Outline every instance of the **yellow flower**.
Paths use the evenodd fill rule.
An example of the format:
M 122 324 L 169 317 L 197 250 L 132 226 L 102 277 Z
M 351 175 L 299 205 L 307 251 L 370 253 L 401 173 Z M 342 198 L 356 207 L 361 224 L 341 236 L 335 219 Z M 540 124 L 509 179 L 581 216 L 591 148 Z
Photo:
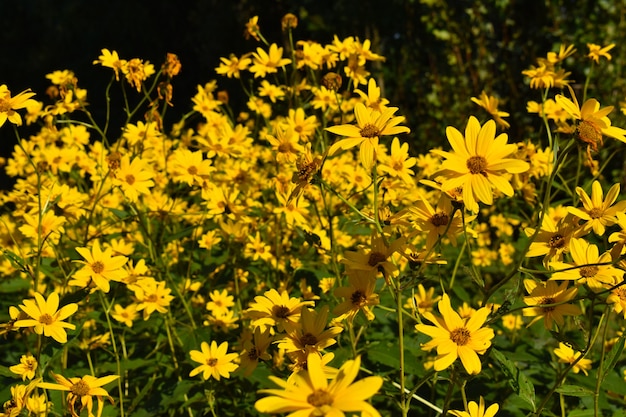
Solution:
M 131 304 L 124 308 L 119 304 L 115 304 L 113 313 L 111 311 L 111 317 L 129 327 L 129 328 L 133 326 L 133 321 L 137 319 L 138 315 L 137 310 L 137 304 Z
M 379 295 L 375 293 L 376 279 L 372 274 L 366 271 L 357 270 L 348 274 L 348 286 L 336 288 L 334 291 L 335 296 L 344 298 L 344 301 L 336 306 L 332 313 L 337 316 L 337 320 L 342 320 L 346 318 L 351 322 L 359 311 L 363 311 L 368 320 L 372 321 L 375 317 L 372 311 L 372 307 L 379 304 Z
M 93 397 L 97 397 L 98 405 L 97 417 L 101 417 L 103 404 L 103 397 L 108 398 L 112 403 L 113 400 L 102 386 L 107 384 L 119 378 L 118 374 L 97 378 L 90 375 L 86 375 L 81 378 L 73 377 L 69 379 L 51 372 L 53 377 L 58 383 L 50 383 L 42 382 L 37 385 L 40 388 L 64 391 L 69 391 L 67 397 L 68 407 L 70 412 L 73 417 L 78 417 L 82 410 L 87 408 L 89 417 L 93 417 Z M 76 412 L 76 404 L 77 400 L 80 405 L 78 412 Z
M 47 337 L 51 337 L 60 343 L 67 343 L 67 338 L 66 329 L 75 329 L 75 325 L 63 321 L 78 310 L 77 304 L 71 303 L 64 306 L 59 309 L 59 294 L 53 291 L 46 300 L 40 293 L 34 293 L 35 301 L 31 300 L 24 300 L 22 305 L 18 307 L 30 317 L 17 320 L 14 324 L 15 327 L 34 327 L 35 334 L 43 334 Z
M 155 185 L 153 180 L 154 174 L 151 169 L 147 167 L 147 163 L 139 157 L 134 158 L 131 163 L 129 155 L 124 155 L 121 160 L 120 166 L 115 172 L 113 178 L 113 184 L 119 186 L 127 199 L 131 202 L 136 203 L 141 195 L 146 195 L 150 193 L 150 188 Z
M 528 237 L 535 235 L 525 256 L 530 257 L 545 255 L 543 262 L 546 266 L 551 261 L 557 261 L 562 259 L 563 254 L 569 251 L 570 242 L 572 237 L 578 237 L 582 231 L 576 229 L 576 225 L 572 215 L 568 213 L 566 216 L 557 221 L 548 215 L 544 215 L 540 229 L 536 233 L 536 229 L 528 227 L 523 230 Z
M 229 378 L 231 373 L 237 369 L 238 365 L 233 362 L 239 355 L 236 353 L 227 353 L 228 347 L 228 342 L 223 342 L 218 346 L 216 342 L 212 341 L 210 347 L 207 342 L 201 342 L 201 351 L 195 350 L 190 351 L 190 356 L 193 361 L 203 364 L 191 370 L 189 376 L 192 377 L 202 373 L 203 379 L 207 380 L 212 377 L 219 381 L 222 377 Z
M 409 147 L 408 143 L 400 143 L 399 139 L 395 137 L 392 142 L 391 147 L 391 153 L 388 157 L 384 158 L 383 163 L 379 167 L 382 172 L 387 174 L 392 177 L 398 177 L 407 184 L 411 185 L 414 184 L 414 173 L 411 168 L 416 164 L 417 159 L 409 156 Z
M 509 113 L 498 110 L 498 104 L 499 100 L 495 96 L 491 96 L 487 95 L 485 91 L 482 91 L 479 98 L 471 97 L 471 101 L 477 104 L 485 109 L 492 116 L 496 123 L 504 129 L 508 129 L 511 125 L 502 118 L 504 117 L 508 117 Z
M 626 286 L 623 285 L 613 289 L 607 298 L 607 303 L 612 304 L 613 311 L 618 314 L 622 314 L 626 320 Z
M 255 296 L 254 301 L 250 303 L 250 307 L 246 311 L 246 316 L 252 320 L 252 327 L 261 327 L 263 331 L 269 327 L 277 326 L 278 331 L 289 331 L 297 328 L 299 324 L 301 311 L 304 306 L 313 305 L 312 301 L 303 301 L 298 298 L 290 297 L 286 291 L 279 292 L 274 289 L 266 291 L 263 296 Z
M 364 102 L 368 108 L 370 108 L 381 113 L 387 108 L 387 104 L 389 104 L 389 100 L 381 97 L 381 91 L 380 87 L 376 85 L 376 82 L 374 78 L 370 78 L 368 82 L 368 89 L 367 93 L 366 93 L 359 89 L 355 89 L 354 92 L 358 94 Z
M 9 367 L 10 371 L 21 376 L 23 380 L 29 379 L 29 380 L 34 378 L 35 374 L 38 364 L 37 360 L 30 354 L 22 355 L 20 359 L 20 364 Z
M 423 317 L 435 325 L 417 324 L 415 327 L 417 331 L 432 337 L 431 341 L 422 345 L 422 349 L 429 350 L 436 348 L 438 356 L 435 360 L 434 369 L 439 371 L 449 368 L 459 357 L 467 372 L 473 375 L 481 372 L 481 364 L 478 354 L 484 354 L 491 345 L 491 340 L 494 336 L 494 331 L 487 327 L 482 327 L 490 313 L 490 309 L 486 307 L 478 309 L 467 319 L 463 319 L 452 309 L 449 296 L 445 293 L 437 305 L 442 318 L 434 316 L 431 312 L 424 312 Z
M 346 265 L 346 271 L 357 270 L 365 271 L 369 272 L 372 276 L 376 276 L 378 272 L 382 272 L 385 279 L 388 279 L 394 275 L 398 269 L 396 265 L 389 259 L 392 255 L 400 250 L 405 243 L 406 239 L 402 237 L 392 242 L 387 246 L 382 236 L 375 232 L 371 236 L 371 241 L 369 250 L 359 247 L 357 251 L 346 251 L 341 262 Z
M 478 212 L 478 201 L 489 205 L 493 204 L 493 189 L 498 190 L 510 197 L 515 193 L 506 175 L 526 172 L 529 168 L 529 164 L 524 161 L 507 157 L 517 152 L 517 144 L 507 144 L 508 137 L 505 133 L 495 136 L 495 122 L 491 119 L 481 127 L 480 122 L 472 115 L 467 124 L 464 135 L 451 125 L 445 131 L 453 151 L 449 152 L 436 149 L 431 152 L 446 158 L 437 174 L 445 178 L 441 188 L 445 193 L 461 186 L 464 205 L 472 212 Z
M 553 350 L 555 354 L 559 359 L 560 363 L 572 364 L 576 362 L 572 369 L 574 373 L 578 373 L 582 370 L 585 375 L 588 375 L 588 370 L 590 370 L 592 366 L 592 361 L 588 359 L 579 359 L 581 352 L 575 352 L 572 348 L 565 344 L 559 341 L 559 347 Z
M 617 223 L 616 214 L 623 213 L 626 209 L 626 200 L 619 201 L 615 204 L 620 192 L 620 184 L 614 184 L 609 190 L 604 200 L 603 195 L 603 191 L 600 182 L 596 180 L 592 184 L 591 197 L 580 187 L 576 187 L 576 192 L 580 198 L 583 205 L 583 209 L 571 207 L 567 208 L 569 212 L 585 221 L 584 226 L 585 231 L 592 229 L 596 234 L 600 236 L 604 235 L 606 226 L 611 226 Z
M 485 402 L 483 397 L 481 396 L 478 404 L 474 401 L 470 401 L 467 405 L 467 411 L 463 411 L 451 410 L 450 413 L 451 414 L 458 417 L 492 417 L 496 414 L 499 409 L 499 405 L 495 403 L 486 408 Z
M 6 85 L 0 85 L 0 127 L 2 127 L 7 120 L 12 123 L 19 126 L 23 123 L 20 115 L 15 110 L 26 108 L 28 106 L 35 105 L 36 101 L 30 98 L 36 95 L 28 90 L 19 93 L 17 96 L 11 97 L 11 94 Z
M 256 41 L 260 41 L 260 28 L 258 24 L 258 16 L 252 16 L 248 21 L 245 26 L 245 28 L 244 35 L 245 39 L 249 39 L 251 37 L 255 39 Z
M 212 291 L 209 295 L 211 301 L 206 303 L 206 309 L 212 313 L 216 315 L 223 314 L 228 312 L 230 307 L 232 307 L 235 305 L 233 296 L 228 294 L 228 290 L 224 289 L 223 291 L 216 290 Z
M 376 160 L 376 153 L 380 136 L 396 135 L 402 133 L 410 133 L 410 128 L 403 126 L 397 126 L 405 120 L 404 116 L 392 116 L 397 110 L 396 106 L 385 108 L 383 112 L 379 112 L 370 108 L 365 107 L 363 103 L 356 103 L 354 110 L 357 124 L 345 124 L 326 128 L 330 133 L 347 137 L 336 142 L 328 149 L 328 155 L 332 156 L 340 149 L 346 150 L 359 145 L 359 158 L 361 162 L 366 169 L 370 169 Z
M 306 308 L 302 308 L 300 322 L 301 326 L 293 329 L 287 333 L 286 337 L 278 341 L 278 349 L 285 349 L 286 353 L 291 353 L 296 352 L 303 356 L 302 358 L 305 362 L 309 353 L 318 352 L 336 343 L 334 337 L 342 331 L 342 327 L 332 326 L 326 329 L 329 307 L 326 305 L 317 310 Z
M 108 248 L 102 251 L 100 247 L 99 241 L 96 240 L 91 250 L 85 247 L 76 248 L 76 250 L 86 261 L 79 260 L 75 261 L 84 265 L 81 269 L 77 271 L 69 282 L 69 285 L 86 287 L 92 283 L 99 289 L 106 293 L 110 290 L 110 285 L 109 281 L 121 281 L 127 275 L 123 268 L 129 258 L 122 256 L 112 256 L 112 249 Z
M 267 361 L 271 360 L 271 355 L 266 351 L 274 339 L 273 338 L 270 333 L 270 331 L 263 331 L 259 328 L 256 328 L 252 336 L 245 339 L 243 343 L 244 350 L 241 353 L 239 357 L 239 365 L 238 372 L 243 372 L 243 376 L 250 376 L 254 370 L 258 365 L 259 361 Z
M 597 245 L 588 243 L 585 239 L 572 238 L 570 242 L 570 254 L 574 263 L 556 262 L 550 262 L 550 267 L 555 270 L 550 279 L 553 280 L 576 280 L 576 285 L 586 284 L 593 290 L 597 291 L 605 288 L 609 288 L 620 283 L 625 272 L 609 264 L 613 261 L 610 252 L 606 252 L 600 255 Z
M 615 47 L 615 44 L 610 44 L 604 47 L 602 47 L 599 45 L 591 43 L 586 43 L 589 50 L 587 57 L 595 61 L 596 64 L 599 64 L 600 57 L 605 57 L 609 62 L 612 58 L 608 52 Z
M 626 130 L 611 125 L 611 121 L 607 115 L 612 112 L 614 106 L 608 106 L 600 109 L 600 103 L 595 99 L 587 99 L 581 108 L 572 89 L 568 86 L 572 100 L 560 94 L 556 95 L 555 100 L 577 123 L 574 135 L 579 140 L 587 144 L 587 151 L 588 157 L 591 161 L 591 151 L 597 151 L 599 147 L 603 145 L 603 134 L 626 143 Z
M 558 285 L 555 281 L 540 282 L 538 283 L 530 279 L 525 279 L 524 285 L 529 295 L 524 297 L 524 301 L 530 308 L 524 308 L 523 315 L 528 316 L 535 317 L 527 326 L 531 325 L 543 318 L 545 329 L 552 329 L 553 321 L 559 326 L 564 325 L 564 316 L 571 315 L 575 316 L 583 313 L 578 306 L 568 303 L 577 293 L 577 287 L 568 288 L 567 280 Z
M 202 151 L 193 152 L 187 149 L 180 148 L 174 151 L 168 162 L 172 165 L 167 166 L 171 170 L 171 174 L 174 181 L 187 183 L 190 186 L 194 184 L 201 185 L 209 178 L 210 173 L 214 170 L 211 164 L 211 160 L 203 157 Z
M 299 143 L 300 139 L 291 126 L 284 127 L 280 125 L 277 125 L 275 131 L 275 136 L 267 134 L 265 138 L 271 145 L 276 157 L 276 161 L 279 163 L 286 163 L 291 164 L 297 162 L 298 155 L 302 153 L 304 149 Z
M 102 54 L 98 57 L 98 59 L 93 61 L 93 64 L 100 64 L 104 67 L 112 68 L 115 73 L 116 80 L 119 81 L 119 73 L 122 69 L 126 62 L 125 60 L 120 60 L 118 53 L 115 51 L 110 51 L 105 48 L 100 50 Z
M 285 96 L 285 93 L 282 86 L 278 86 L 273 84 L 266 80 L 263 80 L 258 88 L 259 96 L 264 97 L 268 97 L 272 103 L 276 103 L 278 99 L 279 100 L 283 100 Z
M 294 375 L 288 382 L 272 376 L 268 377 L 281 389 L 266 389 L 259 392 L 271 395 L 257 401 L 254 406 L 258 412 L 271 414 L 288 413 L 286 417 L 323 416 L 344 416 L 346 412 L 354 413 L 358 412 L 371 417 L 380 417 L 380 415 L 366 400 L 371 397 L 381 388 L 383 380 L 378 376 L 371 376 L 354 382 L 360 367 L 360 356 L 343 364 L 337 374 L 329 380 L 329 376 L 322 366 L 322 360 L 318 353 L 310 354 L 307 360 L 307 370 Z
M 225 75 L 229 78 L 240 78 L 240 72 L 245 70 L 248 68 L 252 61 L 251 59 L 245 56 L 238 58 L 232 54 L 227 58 L 221 57 L 220 59 L 221 63 L 215 70 L 217 74 Z
M 154 278 L 148 277 L 139 281 L 133 286 L 133 290 L 138 303 L 137 308 L 138 311 L 143 311 L 143 319 L 146 321 L 155 310 L 162 314 L 167 313 L 167 308 L 174 297 L 170 295 L 171 291 L 166 285 L 165 281 L 156 281 Z
M 418 314 L 422 315 L 427 312 L 432 312 L 433 307 L 436 303 L 440 301 L 441 296 L 434 296 L 435 287 L 430 287 L 427 291 L 422 284 L 418 284 L 417 291 L 410 300 L 409 299 L 404 307 L 412 308 L 416 310 Z
M 431 250 L 439 238 L 444 236 L 448 238 L 454 247 L 457 243 L 457 237 L 463 233 L 464 226 L 463 221 L 463 213 L 455 209 L 450 198 L 445 194 L 442 193 L 435 208 L 424 198 L 418 200 L 415 204 L 409 208 L 410 212 L 415 216 L 413 220 L 414 227 L 420 232 L 426 234 L 426 248 Z M 469 216 L 465 216 L 465 222 L 467 226 L 476 216 L 473 215 Z
M 291 63 L 290 59 L 282 57 L 283 53 L 283 48 L 278 46 L 274 43 L 270 45 L 268 52 L 265 52 L 262 48 L 258 47 L 256 52 L 252 54 L 253 60 L 253 65 L 249 67 L 249 71 L 254 74 L 254 78 L 261 77 L 265 77 L 267 74 L 276 73 L 278 67 L 282 67 Z
M 141 92 L 142 83 L 148 78 L 155 73 L 154 66 L 147 61 L 145 62 L 139 58 L 135 58 L 128 61 L 123 62 L 121 69 L 130 85 L 136 88 L 137 92 Z

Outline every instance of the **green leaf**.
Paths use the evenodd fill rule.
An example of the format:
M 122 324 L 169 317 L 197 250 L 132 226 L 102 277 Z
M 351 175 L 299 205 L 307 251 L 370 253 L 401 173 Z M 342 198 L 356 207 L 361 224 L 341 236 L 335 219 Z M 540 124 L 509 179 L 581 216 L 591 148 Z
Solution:
M 535 390 L 533 384 L 524 373 L 522 373 L 520 369 L 502 353 L 493 348 L 491 351 L 491 356 L 499 363 L 500 368 L 508 379 L 509 384 L 518 396 L 531 406 L 532 410 L 536 411 L 535 398 Z
M 619 359 L 624 348 L 625 343 L 626 333 L 624 333 L 613 346 L 606 356 L 601 368 L 599 376 L 601 380 L 601 384 L 605 379 L 610 371 L 614 368 L 616 364 Z
M 0 287 L 0 293 L 18 293 L 27 291 L 30 287 L 30 280 L 25 279 L 21 278 L 12 278 L 8 279 L 2 279 Z
M 555 391 L 564 395 L 579 397 L 593 396 L 594 392 L 586 388 L 580 386 L 572 385 L 563 385 L 555 390 Z
M 593 409 L 588 409 L 584 410 L 574 410 L 570 412 L 567 416 L 568 417 L 594 417 L 595 414 Z

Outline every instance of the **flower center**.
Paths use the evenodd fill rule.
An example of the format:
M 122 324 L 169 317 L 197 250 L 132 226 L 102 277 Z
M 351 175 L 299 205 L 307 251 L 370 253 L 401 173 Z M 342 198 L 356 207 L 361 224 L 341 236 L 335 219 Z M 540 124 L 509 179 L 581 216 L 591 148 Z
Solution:
M 11 106 L 10 101 L 4 99 L 0 99 L 0 112 L 8 112 L 10 109 L 11 111 Z
M 48 325 L 52 324 L 54 320 L 53 319 L 49 314 L 45 313 L 39 317 L 39 322 L 43 324 Z
M 304 346 L 312 346 L 317 345 L 318 341 L 316 336 L 310 333 L 305 333 L 300 339 L 301 344 Z
M 214 358 L 209 358 L 207 361 L 207 365 L 211 366 L 212 367 L 216 366 L 218 362 L 218 359 Z
M 278 147 L 278 152 L 283 153 L 293 153 L 294 149 L 291 143 L 287 142 L 288 143 L 281 143 Z
M 614 290 L 614 293 L 619 297 L 622 302 L 626 301 L 626 287 L 622 286 Z
M 373 252 L 369 254 L 368 265 L 373 267 L 386 260 L 386 255 L 380 252 Z
M 103 272 L 105 268 L 103 263 L 101 261 L 97 261 L 91 264 L 91 269 L 92 269 L 94 273 L 99 274 Z
M 90 390 L 89 384 L 85 383 L 81 378 L 81 380 L 71 386 L 70 390 L 74 395 L 79 396 L 83 396 L 88 394 Z
M 585 266 L 580 268 L 580 273 L 581 277 L 587 278 L 594 277 L 597 273 L 599 269 L 597 266 Z
M 449 221 L 449 216 L 445 213 L 441 212 L 439 213 L 435 213 L 430 219 L 431 224 L 432 224 L 437 227 L 441 226 L 445 226 L 447 225 Z
M 558 233 L 556 234 L 555 234 L 549 239 L 548 244 L 551 248 L 559 249 L 565 246 L 565 240 L 564 236 Z
M 453 330 L 450 334 L 450 338 L 455 344 L 459 346 L 463 346 L 467 344 L 470 340 L 470 331 L 467 329 L 463 327 Z
M 375 126 L 371 124 L 367 123 L 360 131 L 361 138 L 362 137 L 367 138 L 371 138 L 378 137 L 380 132 L 379 133 L 379 129 Z
M 132 185 L 133 185 L 135 181 L 135 177 L 131 174 L 130 174 L 125 177 L 125 179 L 127 184 Z
M 588 212 L 589 216 L 593 219 L 597 219 L 602 217 L 603 215 L 603 210 L 599 208 L 593 208 Z
M 187 169 L 187 171 L 190 175 L 194 176 L 197 175 L 198 171 L 197 167 L 193 166 L 189 166 Z
M 472 156 L 466 161 L 466 165 L 469 170 L 471 174 L 479 174 L 486 175 L 485 169 L 487 168 L 487 162 L 485 158 L 481 156 Z
M 351 296 L 351 301 L 352 305 L 359 307 L 365 305 L 367 298 L 364 293 L 360 290 L 356 290 L 358 291 L 353 292 Z
M 587 121 L 581 121 L 578 125 L 575 132 L 576 137 L 582 141 L 589 144 L 593 150 L 597 150 L 597 143 L 602 143 L 602 134 L 600 129 L 592 123 Z
M 315 407 L 321 407 L 327 405 L 332 405 L 333 399 L 331 395 L 325 390 L 318 389 L 311 394 L 307 397 L 307 402 Z
M 545 297 L 541 299 L 539 304 L 544 305 L 550 304 L 554 304 L 556 300 L 554 298 L 550 297 Z M 542 307 L 542 309 L 544 313 L 548 313 L 554 311 L 556 307 L 552 306 L 547 306 L 549 307 Z
M 259 355 L 257 349 L 254 347 L 252 347 L 248 353 L 248 358 L 252 361 L 257 361 L 259 357 Z
M 290 309 L 284 306 L 274 305 L 272 308 L 272 312 L 273 316 L 278 317 L 276 318 L 284 319 L 288 317 L 290 313 Z
M 149 294 L 144 298 L 144 302 L 152 303 L 156 303 L 158 300 L 158 295 L 156 294 Z

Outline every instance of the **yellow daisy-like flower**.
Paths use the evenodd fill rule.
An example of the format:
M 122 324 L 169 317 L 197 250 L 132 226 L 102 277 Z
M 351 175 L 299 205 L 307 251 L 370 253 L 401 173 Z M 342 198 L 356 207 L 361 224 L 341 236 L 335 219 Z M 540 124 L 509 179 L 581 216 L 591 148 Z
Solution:
M 613 311 L 618 314 L 622 314 L 626 320 L 626 286 L 623 285 L 613 289 L 609 295 L 606 300 L 608 304 L 612 304 Z
M 96 241 L 91 249 L 84 247 L 75 249 L 86 261 L 79 260 L 75 261 L 84 265 L 81 269 L 77 271 L 69 282 L 69 285 L 86 287 L 93 282 L 97 288 L 106 293 L 110 290 L 110 285 L 109 281 L 121 281 L 125 278 L 127 274 L 123 267 L 127 263 L 128 258 L 124 256 L 112 256 L 112 249 L 108 248 L 103 251 L 101 250 L 99 242 Z
M 380 136 L 395 135 L 402 133 L 409 133 L 410 129 L 405 126 L 397 126 L 405 120 L 404 116 L 393 116 L 398 109 L 395 107 L 387 107 L 381 112 L 372 109 L 367 107 L 362 103 L 356 103 L 354 111 L 357 124 L 349 124 L 339 125 L 326 128 L 329 132 L 346 137 L 334 143 L 328 150 L 328 156 L 332 156 L 340 149 L 346 150 L 359 145 L 359 158 L 361 162 L 366 169 L 370 169 L 376 160 L 376 152 Z
M 230 58 L 221 57 L 220 60 L 221 61 L 219 66 L 215 68 L 216 73 L 218 74 L 227 76 L 229 78 L 240 78 L 240 73 L 248 68 L 252 61 L 251 59 L 245 56 L 239 58 L 232 54 L 228 57 Z
M 367 319 L 371 321 L 375 318 L 372 307 L 379 304 L 379 295 L 375 293 L 376 279 L 372 274 L 366 271 L 356 270 L 348 275 L 348 286 L 336 288 L 334 291 L 335 296 L 344 298 L 343 302 L 334 307 L 333 314 L 340 320 L 346 319 L 351 322 L 359 311 L 363 311 Z
M 442 317 L 438 318 L 428 311 L 422 316 L 434 325 L 418 324 L 415 327 L 417 331 L 432 337 L 431 341 L 422 345 L 422 350 L 430 350 L 436 347 L 438 356 L 435 360 L 434 369 L 439 371 L 449 368 L 459 357 L 467 372 L 473 375 L 481 372 L 481 364 L 478 354 L 484 354 L 491 345 L 491 340 L 494 336 L 494 331 L 490 328 L 483 326 L 490 312 L 489 308 L 485 307 L 478 309 L 467 319 L 463 319 L 452 309 L 449 296 L 445 293 L 437 305 Z
M 20 363 L 16 365 L 9 367 L 9 370 L 14 373 L 21 376 L 23 380 L 29 379 L 30 380 L 34 378 L 36 369 L 37 369 L 38 365 L 37 359 L 30 354 L 26 355 L 22 355 L 20 359 Z
M 599 64 L 600 57 L 604 57 L 610 61 L 613 57 L 607 52 L 615 47 L 615 43 L 603 47 L 599 45 L 591 43 L 586 43 L 589 50 L 587 57 L 595 61 L 596 64 Z
M 600 109 L 600 103 L 595 99 L 587 99 L 581 108 L 572 89 L 568 86 L 572 100 L 560 94 L 556 95 L 555 100 L 577 123 L 574 135 L 579 140 L 588 145 L 587 151 L 589 159 L 591 159 L 591 151 L 597 151 L 599 147 L 603 144 L 603 134 L 626 143 L 626 130 L 615 126 L 611 126 L 611 121 L 607 115 L 612 112 L 614 106 L 608 106 Z
M 435 304 L 436 304 L 441 300 L 441 296 L 434 294 L 436 288 L 430 287 L 427 291 L 422 284 L 418 284 L 417 291 L 410 300 L 409 299 L 405 305 L 406 308 L 411 308 L 415 309 L 418 314 L 422 315 L 427 312 L 431 312 Z
M 347 413 L 354 413 L 359 412 L 372 417 L 380 417 L 379 413 L 366 400 L 374 395 L 381 388 L 383 380 L 378 376 L 371 376 L 354 382 L 360 367 L 360 357 L 345 362 L 334 377 L 330 378 L 323 366 L 322 359 L 318 354 L 310 354 L 307 360 L 307 369 L 292 376 L 288 382 L 272 376 L 268 377 L 281 389 L 266 389 L 259 392 L 271 395 L 257 401 L 254 406 L 258 412 L 271 414 L 288 413 L 286 417 L 324 416 L 343 416 Z
M 64 306 L 59 309 L 59 294 L 53 291 L 46 300 L 40 293 L 34 293 L 35 300 L 24 300 L 22 305 L 18 306 L 22 311 L 27 314 L 29 318 L 17 320 L 13 325 L 18 328 L 23 327 L 33 327 L 36 334 L 43 334 L 47 337 L 51 337 L 60 343 L 67 343 L 67 338 L 66 329 L 75 329 L 75 325 L 63 321 L 78 310 L 77 304 L 71 303 Z
M 306 308 L 301 311 L 300 327 L 288 332 L 285 338 L 278 341 L 278 349 L 285 349 L 286 353 L 295 352 L 300 352 L 303 356 L 305 361 L 308 354 L 312 352 L 318 352 L 336 343 L 335 336 L 340 333 L 343 329 L 337 326 L 333 326 L 326 328 L 329 310 L 329 306 L 324 306 L 317 310 Z
M 283 48 L 278 46 L 274 43 L 270 45 L 268 52 L 265 52 L 262 48 L 258 47 L 256 52 L 252 53 L 253 64 L 248 70 L 253 73 L 255 78 L 260 77 L 265 77 L 267 74 L 276 73 L 278 67 L 282 67 L 291 63 L 291 59 L 283 58 Z
M 20 93 L 16 96 L 12 97 L 10 92 L 5 84 L 0 85 L 0 127 L 2 127 L 7 120 L 12 123 L 19 126 L 23 123 L 20 115 L 15 110 L 26 108 L 28 106 L 37 104 L 35 100 L 31 99 L 35 94 L 27 90 Z
M 271 289 L 262 296 L 256 296 L 250 306 L 246 311 L 246 316 L 252 319 L 252 326 L 264 329 L 276 326 L 279 332 L 290 331 L 298 327 L 300 318 L 301 311 L 304 306 L 313 305 L 312 301 L 302 301 L 300 298 L 290 297 L 287 291 L 282 291 L 280 294 L 276 289 Z
M 98 378 L 90 375 L 86 375 L 81 378 L 76 377 L 68 378 L 50 372 L 57 383 L 40 382 L 37 386 L 41 388 L 53 390 L 68 391 L 67 399 L 68 409 L 73 417 L 78 417 L 85 407 L 88 411 L 89 417 L 93 417 L 93 397 L 96 397 L 98 404 L 97 416 L 99 417 L 102 413 L 103 403 L 103 397 L 106 397 L 111 403 L 114 400 L 102 386 L 107 384 L 119 378 L 119 375 L 110 375 Z M 76 403 L 78 400 L 80 408 L 76 412 Z
M 495 121 L 490 120 L 482 126 L 475 117 L 471 116 L 467 124 L 464 135 L 451 125 L 445 131 L 453 151 L 449 152 L 436 149 L 431 152 L 446 158 L 437 174 L 445 178 L 441 188 L 445 193 L 461 186 L 464 205 L 472 212 L 478 212 L 478 201 L 489 205 L 493 204 L 493 192 L 495 188 L 510 197 L 515 193 L 506 175 L 526 172 L 530 167 L 528 163 L 524 161 L 507 157 L 517 152 L 517 144 L 507 144 L 508 136 L 503 133 L 496 137 Z
M 458 417 L 492 417 L 496 414 L 499 409 L 499 405 L 495 403 L 486 408 L 485 402 L 483 397 L 481 396 L 478 404 L 474 401 L 470 401 L 467 405 L 467 411 L 463 411 L 451 410 L 450 413 L 451 414 Z
M 609 190 L 605 198 L 603 198 L 603 191 L 600 183 L 596 180 L 592 184 L 591 197 L 580 187 L 576 187 L 576 192 L 579 196 L 583 205 L 583 209 L 571 207 L 567 208 L 569 212 L 585 221 L 584 226 L 585 230 L 593 229 L 596 234 L 600 236 L 604 235 L 607 226 L 611 226 L 617 223 L 616 214 L 623 213 L 626 209 L 626 200 L 620 201 L 615 204 L 620 192 L 620 184 L 614 184 Z
M 140 195 L 150 194 L 150 188 L 154 186 L 154 181 L 152 181 L 154 174 L 145 161 L 138 157 L 134 158 L 131 163 L 129 155 L 124 155 L 121 160 L 120 166 L 115 172 L 113 180 L 113 184 L 120 186 L 123 193 L 130 202 L 137 202 Z
M 218 346 L 216 342 L 212 341 L 210 347 L 207 342 L 201 342 L 201 351 L 195 350 L 190 351 L 190 356 L 193 361 L 203 364 L 191 370 L 189 376 L 192 377 L 202 373 L 203 379 L 207 380 L 212 377 L 219 381 L 222 377 L 229 378 L 231 373 L 237 369 L 238 365 L 233 362 L 239 355 L 236 353 L 227 353 L 228 347 L 228 342 L 223 342 Z
M 531 325 L 543 318 L 545 329 L 551 329 L 554 322 L 561 327 L 564 323 L 564 316 L 570 315 L 574 316 L 582 314 L 581 310 L 578 306 L 568 303 L 577 293 L 577 287 L 569 288 L 567 280 L 558 285 L 555 281 L 539 282 L 529 279 L 525 279 L 524 285 L 529 295 L 524 298 L 524 302 L 530 307 L 523 310 L 523 315 L 528 316 L 535 317 L 527 326 Z
M 471 101 L 477 104 L 485 109 L 492 116 L 494 120 L 498 125 L 504 129 L 508 129 L 510 126 L 510 124 L 502 118 L 509 116 L 509 113 L 502 111 L 498 110 L 498 106 L 499 100 L 494 96 L 490 96 L 483 90 L 479 98 L 471 97 Z
M 611 265 L 612 258 L 610 252 L 606 252 L 600 255 L 597 245 L 588 243 L 585 239 L 572 238 L 570 242 L 570 254 L 573 260 L 573 264 L 561 262 L 551 262 L 550 265 L 555 271 L 550 278 L 552 280 L 576 280 L 576 285 L 587 284 L 592 290 L 600 290 L 605 288 L 609 288 L 619 283 L 624 275 L 625 272 Z
M 557 361 L 561 363 L 572 364 L 576 362 L 572 369 L 574 373 L 578 373 L 582 370 L 585 375 L 588 375 L 588 370 L 592 369 L 592 361 L 589 359 L 579 359 L 581 352 L 574 351 L 571 347 L 561 342 L 560 342 L 558 348 L 554 349 L 554 354 L 560 359 Z
M 112 68 L 115 73 L 116 80 L 119 81 L 119 73 L 122 69 L 126 62 L 125 60 L 120 60 L 118 53 L 115 51 L 110 51 L 105 48 L 100 50 L 102 54 L 98 57 L 98 59 L 93 61 L 93 64 L 100 64 L 104 67 Z

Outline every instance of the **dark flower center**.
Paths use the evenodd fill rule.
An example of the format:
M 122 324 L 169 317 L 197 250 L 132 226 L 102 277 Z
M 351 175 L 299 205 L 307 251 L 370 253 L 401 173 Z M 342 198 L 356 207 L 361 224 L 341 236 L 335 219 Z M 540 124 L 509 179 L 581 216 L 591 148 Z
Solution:
M 105 268 L 103 263 L 101 261 L 97 261 L 91 264 L 91 269 L 92 269 L 94 273 L 99 274 L 103 272 Z
M 375 126 L 371 124 L 367 123 L 360 131 L 360 133 L 361 137 L 366 138 L 371 138 L 378 137 L 380 133 L 378 128 Z
M 472 156 L 466 161 L 466 165 L 469 170 L 471 174 L 479 174 L 486 175 L 485 169 L 486 170 L 488 164 L 485 158 L 481 156 Z
M 369 254 L 368 265 L 373 267 L 386 260 L 386 255 L 380 252 L 373 252 Z
M 357 290 L 351 294 L 351 303 L 355 306 L 359 307 L 363 306 L 366 302 L 367 298 L 365 294 L 360 290 Z
M 310 333 L 305 333 L 300 339 L 301 344 L 304 346 L 313 346 L 317 344 L 318 340 L 316 336 Z
M 89 385 L 82 380 L 81 380 L 76 383 L 72 385 L 70 389 L 71 393 L 75 395 L 80 397 L 88 394 L 90 390 L 90 389 Z
M 274 305 L 272 308 L 272 314 L 277 318 L 283 319 L 287 318 L 290 314 L 290 309 L 284 306 L 280 305 Z
M 43 324 L 48 325 L 52 324 L 54 320 L 53 319 L 49 314 L 45 313 L 46 314 L 42 314 L 39 318 L 39 322 Z
M 324 390 L 319 389 L 311 393 L 307 398 L 307 402 L 315 407 L 321 407 L 327 405 L 331 405 L 333 401 L 332 396 L 328 392 Z
M 436 213 L 430 218 L 430 222 L 436 227 L 443 226 L 447 225 L 449 221 L 449 217 L 446 213 L 440 212 L 441 213 Z
M 585 266 L 580 268 L 580 273 L 581 277 L 587 278 L 594 277 L 597 273 L 599 269 L 597 266 Z
M 463 327 L 453 330 L 450 334 L 450 338 L 455 344 L 459 346 L 463 346 L 467 344 L 470 340 L 470 331 L 467 329 Z
M 552 248 L 559 249 L 565 246 L 565 240 L 564 236 L 558 233 L 552 236 L 549 240 L 548 245 Z

